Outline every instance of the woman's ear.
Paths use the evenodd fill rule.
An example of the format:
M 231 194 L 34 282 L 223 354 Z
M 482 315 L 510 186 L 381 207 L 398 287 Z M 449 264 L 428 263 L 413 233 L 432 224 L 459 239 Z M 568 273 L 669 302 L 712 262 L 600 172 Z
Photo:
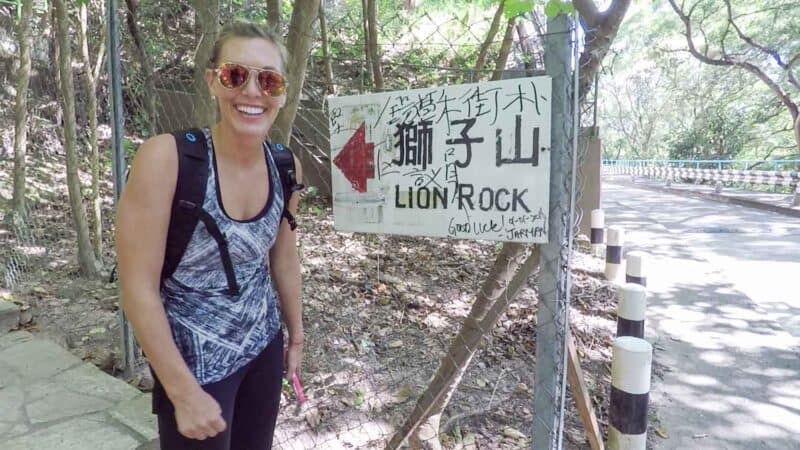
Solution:
M 207 83 L 208 89 L 211 94 L 212 98 L 214 95 L 214 88 L 215 72 L 214 70 L 209 68 L 210 69 L 206 69 L 205 75 L 205 79 Z

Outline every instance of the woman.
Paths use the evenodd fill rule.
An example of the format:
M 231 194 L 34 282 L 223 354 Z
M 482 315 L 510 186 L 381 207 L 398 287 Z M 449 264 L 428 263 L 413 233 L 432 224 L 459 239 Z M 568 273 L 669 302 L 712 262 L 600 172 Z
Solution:
M 220 249 L 203 222 L 197 225 L 173 275 L 161 280 L 178 166 L 176 137 L 162 134 L 145 141 L 136 153 L 126 187 L 119 202 L 117 214 L 117 245 L 123 308 L 154 373 L 153 410 L 158 416 L 161 449 L 222 449 L 249 450 L 270 448 L 279 406 L 282 377 L 298 373 L 303 351 L 300 262 L 295 248 L 296 234 L 283 217 L 283 187 L 265 138 L 285 100 L 286 52 L 275 34 L 248 22 L 236 22 L 224 28 L 215 45 L 205 81 L 218 104 L 220 122 L 202 132 L 207 143 L 209 166 L 202 209 L 211 216 L 224 237 L 238 288 L 229 291 L 230 273 L 220 262 Z M 295 213 L 299 195 L 294 192 L 289 203 L 288 212 Z M 281 317 L 287 327 L 288 348 L 284 351 Z M 296 177 L 302 180 L 299 162 L 295 159 Z

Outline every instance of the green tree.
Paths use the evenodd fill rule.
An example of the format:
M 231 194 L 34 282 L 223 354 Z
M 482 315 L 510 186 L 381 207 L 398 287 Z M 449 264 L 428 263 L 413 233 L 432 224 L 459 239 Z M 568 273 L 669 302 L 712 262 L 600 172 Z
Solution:
M 305 79 L 309 52 L 312 44 L 312 34 L 307 31 L 312 29 L 312 24 L 318 16 L 318 9 L 320 5 L 320 0 L 295 0 L 287 38 L 288 66 L 286 70 L 288 79 L 293 81 L 288 85 L 286 96 L 286 103 L 280 112 L 272 128 L 272 137 L 279 142 L 289 142 L 294 121 L 299 106 L 300 96 Z
M 91 206 L 91 215 L 92 245 L 97 259 L 102 260 L 102 222 L 100 188 L 100 163 L 97 131 L 98 125 L 97 79 L 104 64 L 105 39 L 100 45 L 96 58 L 96 66 L 92 65 L 89 48 L 88 26 L 89 20 L 87 0 L 79 2 L 79 37 L 80 55 L 83 65 L 84 78 L 86 83 L 87 97 L 87 107 L 90 159 L 90 168 L 92 189 L 89 198 Z
M 28 102 L 28 88 L 31 70 L 31 48 L 32 0 L 23 0 L 21 14 L 18 24 L 19 62 L 16 78 L 15 123 L 14 148 L 14 163 L 12 209 L 16 215 L 23 218 L 27 217 L 26 192 L 26 166 L 27 140 Z
M 72 56 L 69 32 L 69 17 L 64 0 L 53 0 L 52 4 L 54 8 L 56 32 L 58 43 L 58 64 L 60 77 L 60 96 L 64 117 L 64 145 L 66 156 L 67 184 L 72 216 L 77 237 L 78 251 L 78 259 L 81 271 L 84 275 L 92 277 L 99 274 L 100 266 L 92 248 L 89 229 L 84 208 L 78 172 L 79 168 L 77 149 L 75 102 L 75 92 L 72 69 Z
M 156 132 L 156 124 L 158 123 L 157 104 L 157 100 L 154 77 L 155 75 L 150 59 L 147 54 L 144 41 L 138 24 L 139 18 L 139 0 L 125 0 L 127 10 L 126 17 L 126 21 L 133 45 L 133 52 L 138 60 L 144 82 L 145 93 L 144 98 L 146 105 L 145 109 L 147 118 L 148 132 L 153 136 Z
M 790 126 L 793 130 L 798 152 L 800 152 L 800 109 L 795 99 L 800 86 L 795 72 L 800 64 L 800 41 L 796 37 L 800 31 L 800 4 L 794 1 L 749 2 L 745 5 L 733 5 L 731 0 L 716 1 L 706 0 L 693 1 L 688 5 L 682 1 L 680 5 L 674 0 L 669 0 L 670 5 L 683 23 L 688 50 L 694 57 L 705 64 L 721 67 L 731 67 L 747 72 L 759 82 L 767 86 L 774 97 L 784 106 L 790 117 Z
M 378 37 L 377 28 L 377 9 L 376 0 L 363 0 L 363 13 L 365 20 L 365 25 L 367 56 L 368 65 L 371 69 L 373 82 L 375 86 L 375 90 L 379 91 L 383 90 L 384 85 L 379 50 L 377 41 Z
M 476 74 L 476 78 L 480 77 L 480 73 L 486 62 L 488 51 L 496 36 L 500 26 L 500 23 L 503 17 L 505 0 L 501 0 L 498 5 L 489 29 L 484 40 L 480 46 L 474 68 Z
M 268 23 L 270 27 L 276 30 L 280 28 L 281 22 L 281 0 L 267 0 L 267 9 Z
M 601 90 L 598 108 L 606 158 L 666 158 L 672 155 L 693 155 L 698 158 L 711 159 L 724 155 L 729 158 L 761 159 L 787 157 L 797 154 L 797 147 L 784 106 L 766 83 L 756 82 L 750 73 L 736 66 L 721 66 L 705 64 L 691 54 L 679 34 L 684 25 L 668 3 L 652 2 L 637 2 L 616 39 L 599 81 Z M 759 38 L 789 46 L 796 45 L 784 37 L 786 30 L 800 21 L 800 10 L 778 4 L 774 10 L 765 4 L 756 4 L 748 17 L 760 24 L 764 19 L 761 15 L 777 14 L 788 15 L 777 19 L 776 32 L 768 27 L 758 28 Z M 704 12 L 703 26 L 707 41 L 712 44 L 722 37 L 727 18 L 727 13 L 715 14 Z M 766 67 L 766 71 L 781 78 L 788 75 L 783 69 Z M 731 146 L 728 150 L 715 150 L 712 141 Z M 735 54 L 745 54 L 747 49 L 743 46 Z M 734 53 L 732 44 L 726 44 L 725 48 Z M 693 14 L 700 14 L 699 5 Z M 717 51 L 710 47 L 709 55 Z
M 197 47 L 194 60 L 194 85 L 195 89 L 194 102 L 195 122 L 202 126 L 212 126 L 216 121 L 216 107 L 209 92 L 205 77 L 205 73 L 212 55 L 214 43 L 219 32 L 220 16 L 220 5 L 219 0 L 193 0 L 196 17 L 195 32 Z

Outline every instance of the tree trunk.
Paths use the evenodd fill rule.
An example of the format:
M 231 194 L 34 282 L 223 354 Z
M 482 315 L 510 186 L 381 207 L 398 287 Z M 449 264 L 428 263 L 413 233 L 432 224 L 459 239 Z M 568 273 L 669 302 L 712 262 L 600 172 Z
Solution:
M 332 63 L 329 52 L 329 44 L 327 34 L 327 26 L 325 16 L 324 0 L 323 0 L 319 9 L 319 14 L 321 41 L 323 56 L 323 67 L 325 79 L 327 86 L 327 94 L 336 94 L 336 86 L 334 85 L 333 78 Z
M 485 39 L 480 46 L 474 69 L 475 73 L 474 81 L 480 78 L 480 72 L 483 68 L 485 64 L 489 49 L 497 34 L 503 14 L 505 1 L 501 0 L 496 11 Z
M 381 91 L 384 87 L 383 79 L 377 40 L 377 11 L 376 0 L 366 0 L 367 4 L 367 24 L 368 32 L 370 37 L 368 43 L 368 50 L 371 62 L 374 82 L 376 91 Z
M 267 9 L 268 23 L 271 28 L 275 30 L 278 30 L 281 24 L 281 0 L 267 0 Z
M 513 32 L 516 19 L 514 18 L 508 20 L 504 37 L 496 62 L 495 68 L 491 80 L 501 80 L 505 69 L 513 42 Z
M 493 328 L 497 320 L 517 294 L 539 263 L 539 246 L 528 247 L 522 244 L 508 243 L 503 246 L 487 279 L 476 294 L 476 299 L 468 316 L 464 321 L 458 334 L 452 341 L 447 353 L 442 359 L 432 382 L 420 398 L 411 416 L 398 433 L 393 436 L 388 448 L 397 448 L 411 430 L 410 443 L 412 448 L 422 448 L 428 450 L 441 449 L 438 436 L 441 415 L 460 382 L 471 360 L 485 335 Z
M 798 152 L 800 152 L 800 114 L 799 114 L 795 117 L 794 124 L 794 136 L 796 141 Z
M 373 72 L 373 66 L 370 49 L 370 37 L 368 21 L 368 0 L 362 0 L 362 25 L 364 36 L 364 51 L 366 66 L 366 77 L 368 81 L 372 80 Z
M 216 124 L 216 103 L 212 101 L 205 77 L 206 70 L 209 66 L 214 44 L 219 31 L 219 17 L 220 9 L 219 0 L 195 0 L 196 25 L 197 49 L 195 56 L 194 82 L 195 86 L 194 107 L 196 126 L 210 126 Z
M 287 50 L 289 57 L 287 72 L 290 82 L 288 86 L 286 103 L 280 112 L 272 128 L 271 136 L 278 142 L 290 143 L 292 128 L 299 104 L 300 96 L 304 82 L 308 57 L 312 41 L 312 35 L 309 31 L 318 15 L 320 0 L 297 0 L 294 5 L 287 38 Z
M 15 113 L 14 163 L 12 209 L 15 214 L 22 218 L 27 218 L 26 189 L 26 164 L 27 142 L 27 123 L 28 117 L 27 104 L 28 90 L 31 68 L 31 57 L 30 52 L 32 43 L 31 38 L 32 6 L 33 0 L 24 0 L 22 4 L 22 13 L 19 21 L 18 38 L 20 53 L 20 60 L 17 72 L 16 86 Z
M 616 36 L 623 19 L 630 5 L 631 0 L 614 0 L 608 8 L 602 13 L 598 12 L 593 0 L 573 0 L 574 5 L 584 21 L 588 29 L 594 29 L 594 33 L 587 40 L 579 59 L 581 68 L 579 75 L 579 84 L 580 100 L 583 101 L 590 91 L 594 78 L 604 58 L 610 49 L 612 43 Z
M 527 76 L 532 76 L 536 67 L 536 57 L 534 47 L 530 42 L 530 39 L 524 25 L 520 23 L 515 25 L 515 27 L 524 58 L 523 58 L 525 70 Z
M 99 153 L 97 131 L 98 122 L 97 117 L 96 79 L 89 54 L 87 30 L 88 26 L 88 11 L 85 3 L 79 3 L 79 41 L 84 68 L 87 93 L 87 112 L 89 123 L 89 143 L 91 154 L 91 166 L 90 170 L 92 183 L 92 188 L 90 196 L 91 212 L 90 216 L 93 250 L 98 261 L 102 261 L 102 227 L 101 200 L 99 190 L 99 164 Z
M 144 79 L 145 87 L 144 98 L 146 110 L 148 127 L 150 135 L 155 135 L 157 128 L 158 119 L 157 114 L 157 97 L 155 93 L 154 71 L 145 50 L 144 43 L 138 25 L 138 8 L 139 0 L 125 0 L 127 9 L 126 20 L 129 32 L 130 32 L 134 46 L 134 52 L 139 62 L 141 69 L 141 73 Z
M 69 32 L 69 21 L 64 0 L 53 0 L 56 16 L 59 53 L 59 64 L 62 108 L 64 113 L 64 139 L 66 155 L 67 179 L 69 198 L 78 244 L 78 259 L 81 271 L 84 275 L 92 277 L 99 275 L 99 268 L 91 244 L 89 230 L 83 205 L 78 168 L 75 104 L 75 94 L 71 63 L 72 63 Z

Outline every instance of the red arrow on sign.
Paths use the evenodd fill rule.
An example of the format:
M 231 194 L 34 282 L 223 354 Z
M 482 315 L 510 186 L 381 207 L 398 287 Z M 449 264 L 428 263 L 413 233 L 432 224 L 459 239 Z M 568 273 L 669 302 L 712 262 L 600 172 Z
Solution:
M 334 164 L 339 168 L 356 191 L 363 193 L 367 192 L 367 179 L 374 178 L 374 143 L 367 143 L 365 139 L 365 125 L 363 121 L 358 129 L 351 137 L 343 148 L 334 159 Z

